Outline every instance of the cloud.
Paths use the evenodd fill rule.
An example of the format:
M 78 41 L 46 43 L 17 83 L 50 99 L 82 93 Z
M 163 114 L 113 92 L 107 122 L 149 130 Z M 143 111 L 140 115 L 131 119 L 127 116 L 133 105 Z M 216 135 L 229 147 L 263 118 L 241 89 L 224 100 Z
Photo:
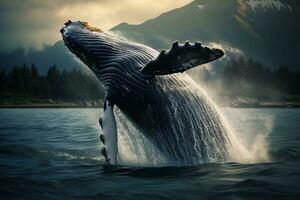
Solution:
M 66 0 L 62 1 L 58 0 L 45 1 L 35 0 L 0 0 L 0 22 L 1 26 L 0 39 L 1 46 L 0 51 L 13 49 L 22 46 L 26 48 L 32 47 L 37 48 L 42 48 L 44 43 L 50 44 L 55 42 L 60 39 L 59 29 L 67 19 L 88 21 L 92 24 L 102 29 L 106 30 L 122 22 L 126 22 L 135 24 L 140 23 L 148 19 L 153 18 L 164 12 L 184 5 L 192 1 L 190 0 L 179 0 L 175 1 L 171 0 L 166 0 L 154 4 L 152 0 L 125 0 L 121 1 L 115 0 Z

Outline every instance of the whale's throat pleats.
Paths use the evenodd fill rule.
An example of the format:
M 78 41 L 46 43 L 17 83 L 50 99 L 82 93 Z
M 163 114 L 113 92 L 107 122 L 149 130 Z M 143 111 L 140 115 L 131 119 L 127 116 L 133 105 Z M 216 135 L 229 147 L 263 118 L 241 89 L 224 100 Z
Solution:
M 62 30 L 63 38 L 67 47 L 89 67 L 103 83 L 107 91 L 108 96 L 117 102 L 120 98 L 119 97 L 126 97 L 129 95 L 137 100 L 140 99 L 143 92 L 149 84 L 149 80 L 153 79 L 153 75 L 146 75 L 140 72 L 140 69 L 157 56 L 158 52 L 144 45 L 128 41 L 110 32 L 96 31 L 96 32 L 86 28 L 85 23 L 77 22 L 69 22 Z

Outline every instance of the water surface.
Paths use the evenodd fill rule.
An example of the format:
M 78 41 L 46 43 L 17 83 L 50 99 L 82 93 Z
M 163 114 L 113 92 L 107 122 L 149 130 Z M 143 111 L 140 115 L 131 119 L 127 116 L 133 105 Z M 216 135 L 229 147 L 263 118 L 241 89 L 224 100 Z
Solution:
M 237 135 L 248 149 L 256 149 L 258 156 L 262 150 L 267 151 L 269 160 L 251 164 L 235 163 L 215 163 L 184 167 L 138 167 L 122 166 L 115 168 L 106 167 L 100 152 L 99 125 L 97 121 L 102 111 L 96 109 L 0 109 L 0 199 L 300 199 L 300 109 L 222 109 L 221 112 Z

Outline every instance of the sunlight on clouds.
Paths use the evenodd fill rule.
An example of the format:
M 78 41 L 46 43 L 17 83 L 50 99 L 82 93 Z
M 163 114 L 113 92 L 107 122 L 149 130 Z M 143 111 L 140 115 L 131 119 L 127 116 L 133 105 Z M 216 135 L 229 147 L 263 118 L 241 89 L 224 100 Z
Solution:
M 133 0 L 128 0 L 120 2 L 116 1 L 111 1 L 110 3 L 92 2 L 82 4 L 78 4 L 70 5 L 64 7 L 59 10 L 59 16 L 66 19 L 70 18 L 76 20 L 74 19 L 79 19 L 87 21 L 103 29 L 109 29 L 118 24 L 122 22 L 126 22 L 134 24 L 142 23 L 144 21 L 155 17 L 166 11 L 179 7 L 191 2 L 191 0 L 182 0 L 176 1 L 170 0 L 166 0 L 158 4 L 154 4 L 152 0 L 145 0 L 141 1 Z
M 2 45 L 0 50 L 7 50 L 22 46 L 26 48 L 34 47 L 35 48 L 42 48 L 44 44 L 52 44 L 60 39 L 59 30 L 68 19 L 87 21 L 91 24 L 104 30 L 107 30 L 123 22 L 126 22 L 130 24 L 139 24 L 149 19 L 154 18 L 165 12 L 185 5 L 191 2 L 193 0 L 165 0 L 155 3 L 151 0 L 125 0 L 121 1 L 113 0 L 67 0 L 63 1 L 57 0 L 48 1 L 30 0 L 16 1 L 18 0 L 0 0 L 0 22 L 2 25 L 2 30 L 0 34 L 0 41 Z M 12 38 L 14 42 L 9 42 Z

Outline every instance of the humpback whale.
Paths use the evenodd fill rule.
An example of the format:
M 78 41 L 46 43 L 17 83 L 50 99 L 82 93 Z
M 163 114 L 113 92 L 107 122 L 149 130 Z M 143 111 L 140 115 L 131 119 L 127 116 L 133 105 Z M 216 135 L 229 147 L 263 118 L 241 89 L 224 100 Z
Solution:
M 105 147 L 101 150 L 109 165 L 115 165 L 117 161 L 118 149 L 118 134 L 114 111 L 115 105 L 135 127 L 173 163 L 187 165 L 202 163 L 206 162 L 227 161 L 229 157 L 228 147 L 232 144 L 219 114 L 203 92 L 184 71 L 220 58 L 225 54 L 222 50 L 203 46 L 200 42 L 191 43 L 187 41 L 182 44 L 177 41 L 173 43 L 170 49 L 159 52 L 145 45 L 133 42 L 117 35 L 91 26 L 86 22 L 77 21 L 73 22 L 69 20 L 60 30 L 65 44 L 98 78 L 103 84 L 106 92 L 103 109 L 103 117 L 99 119 L 102 129 L 100 138 Z

